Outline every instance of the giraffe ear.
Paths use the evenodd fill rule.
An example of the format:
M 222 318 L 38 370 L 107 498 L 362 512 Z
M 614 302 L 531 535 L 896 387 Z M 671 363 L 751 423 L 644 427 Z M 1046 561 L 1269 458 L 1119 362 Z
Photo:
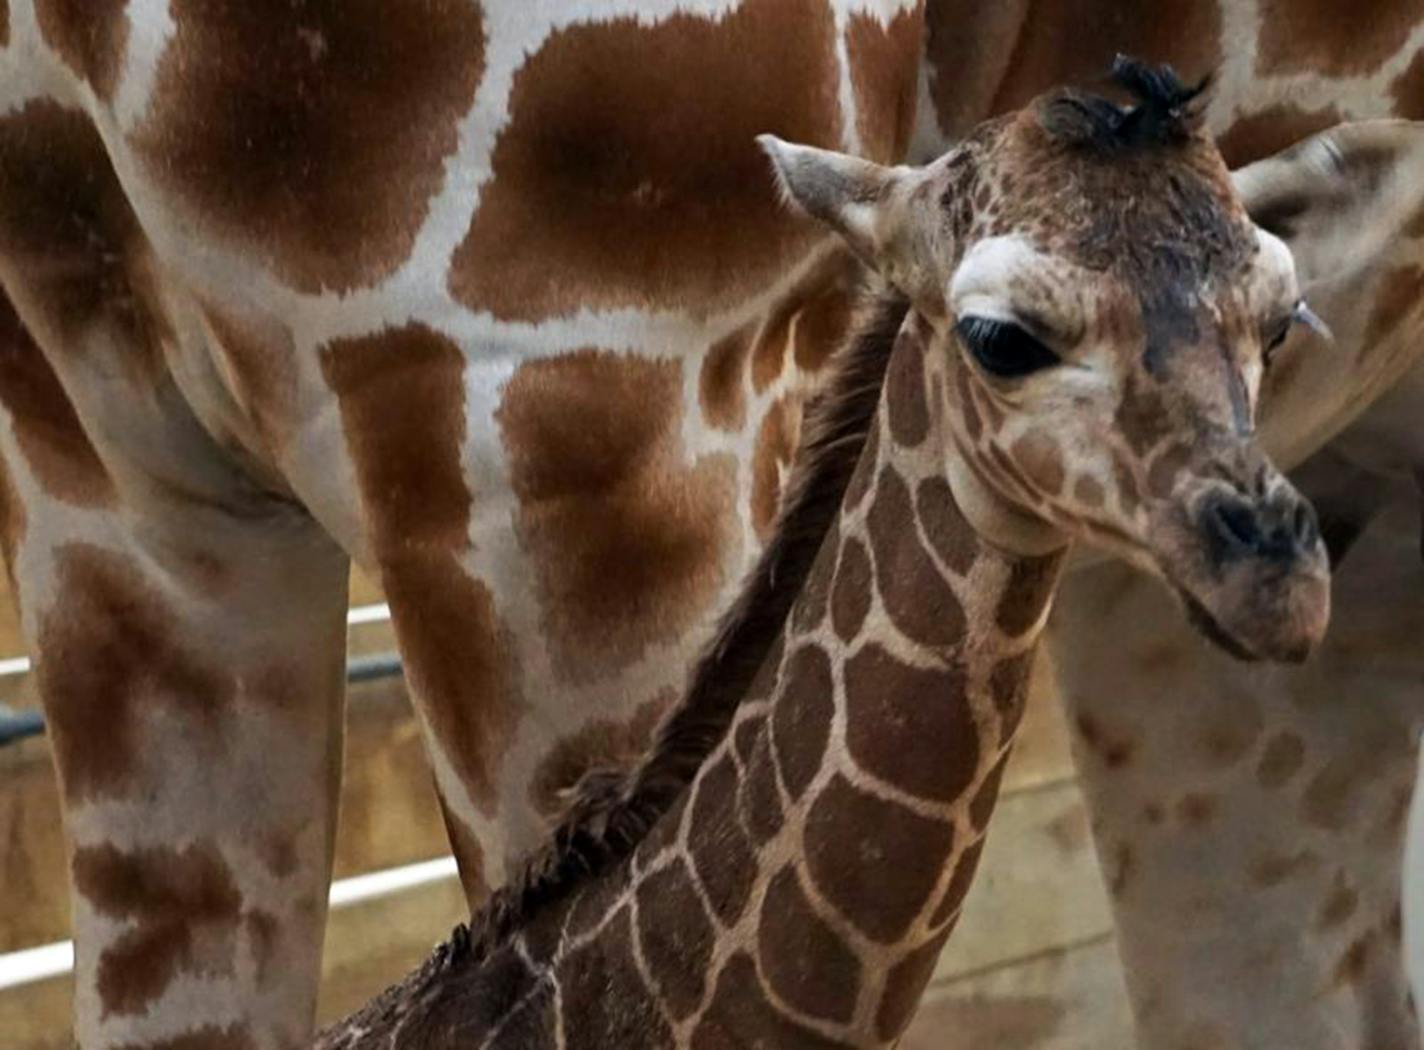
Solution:
M 888 205 L 892 192 L 906 169 L 889 168 L 841 153 L 787 142 L 769 134 L 762 134 L 756 140 L 770 158 L 783 199 L 834 229 L 867 261 L 878 267 L 887 237 Z
M 1424 204 L 1424 123 L 1398 120 L 1375 120 L 1340 125 L 1302 141 L 1285 151 L 1233 172 L 1233 182 L 1255 224 L 1283 239 L 1293 252 L 1300 285 L 1305 289 L 1315 281 L 1340 278 L 1379 265 L 1397 239 L 1416 235 L 1407 227 L 1419 224 Z

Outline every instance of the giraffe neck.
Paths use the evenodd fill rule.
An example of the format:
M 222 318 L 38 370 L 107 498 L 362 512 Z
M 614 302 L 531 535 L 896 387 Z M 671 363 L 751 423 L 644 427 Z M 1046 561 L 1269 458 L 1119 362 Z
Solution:
M 1062 557 L 1010 555 L 985 544 L 958 509 L 945 476 L 940 396 L 928 396 L 950 355 L 924 353 L 929 328 L 912 314 L 897 340 L 872 433 L 837 518 L 775 647 L 726 739 L 700 771 L 685 802 L 634 855 L 633 881 L 694 876 L 701 907 L 665 917 L 643 949 L 649 979 L 657 990 L 701 988 L 698 1008 L 668 1018 L 675 1025 L 730 1024 L 749 995 L 791 1027 L 862 1047 L 893 1042 L 909 1020 L 969 886 L 1008 752 L 1022 714 L 1027 676 Z M 649 951 L 665 938 L 703 951 Z

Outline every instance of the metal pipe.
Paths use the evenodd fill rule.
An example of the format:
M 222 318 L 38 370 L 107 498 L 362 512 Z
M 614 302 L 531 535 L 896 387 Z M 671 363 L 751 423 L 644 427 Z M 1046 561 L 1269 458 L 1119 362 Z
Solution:
M 347 662 L 346 681 L 350 684 L 358 684 L 398 677 L 403 673 L 401 659 L 398 653 L 383 653 L 353 658 Z M 0 705 L 0 746 L 43 734 L 45 727 L 43 712 L 36 710 L 11 711 Z

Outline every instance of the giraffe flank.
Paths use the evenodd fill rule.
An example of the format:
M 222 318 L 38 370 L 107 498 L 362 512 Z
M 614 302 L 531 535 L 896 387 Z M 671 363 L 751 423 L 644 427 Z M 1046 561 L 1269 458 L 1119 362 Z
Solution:
M 76 944 L 76 1039 L 84 1048 L 212 1045 L 251 1050 L 304 1044 L 312 1026 L 341 756 L 343 606 L 351 559 L 384 583 L 467 896 L 476 904 L 538 845 L 582 774 L 639 752 L 772 529 L 804 415 L 850 317 L 854 256 L 778 205 L 752 137 L 763 131 L 884 162 L 936 154 L 977 122 L 1056 83 L 1095 77 L 1114 49 L 1170 58 L 1189 74 L 1223 70 L 1206 115 L 1233 160 L 1251 160 L 1337 119 L 1418 115 L 1416 7 L 1390 0 L 1361 33 L 1348 0 L 1167 4 L 946 0 L 268 0 L 223 5 L 191 0 L 0 0 L 0 548 L 13 579 L 60 775 Z M 1403 983 L 1387 940 L 1397 835 L 1319 844 L 1359 860 L 1295 873 L 1263 895 L 1206 859 L 1185 887 L 1166 837 L 1144 842 L 1134 814 L 1192 791 L 1170 762 L 1130 782 L 1141 796 L 1100 824 L 1110 867 L 1128 844 L 1144 876 L 1115 900 L 1145 1035 L 1171 1047 L 1194 1016 L 1240 1032 L 1266 1002 L 1300 1048 L 1319 1032 L 1365 1027 Z M 1292 338 L 1265 381 L 1262 441 L 1292 465 L 1357 417 L 1408 368 L 1419 345 L 1419 137 L 1411 127 L 1366 125 L 1246 169 L 1241 196 L 1294 250 L 1309 297 L 1338 336 L 1333 352 Z M 1324 902 L 1339 873 L 1359 892 L 1356 914 L 1292 953 L 1310 959 L 1287 996 L 1263 982 L 1250 920 L 1270 908 L 1275 928 Z M 1372 497 L 1417 433 L 1413 375 L 1348 449 Z M 1295 804 L 1341 782 L 1336 725 L 1280 726 L 1315 744 L 1273 805 Z M 1242 828 L 1299 824 L 1223 781 L 1206 854 L 1232 857 Z M 1384 797 L 1411 755 L 1410 733 L 1360 718 L 1356 752 L 1392 747 Z M 1098 808 L 1127 797 L 1122 779 L 1090 753 L 1083 766 Z M 1359 531 L 1377 499 L 1331 498 L 1330 537 Z M 1152 887 L 1234 902 L 1211 923 Z M 1195 688 L 1176 686 L 1178 718 L 1193 727 Z M 1341 681 L 1341 697 L 1380 687 L 1375 674 Z M 1139 707 L 1166 711 L 1149 675 Z M 1232 769 L 1260 760 L 1269 732 Z
M 318 1039 L 319 1048 L 893 1046 L 907 1025 L 967 893 L 1025 701 L 1026 680 L 1069 543 L 1076 537 L 1150 562 L 1189 597 L 1207 634 L 1231 649 L 1295 659 L 1324 633 L 1329 575 L 1312 511 L 1255 447 L 1250 426 L 1266 349 L 1300 307 L 1289 252 L 1245 216 L 1215 147 L 1193 128 L 1188 91 L 1168 75 L 1126 61 L 1117 73 L 1139 98 L 1130 111 L 1081 93 L 1056 92 L 985 128 L 926 168 L 891 168 L 770 138 L 764 141 L 790 198 L 837 230 L 889 282 L 811 423 L 812 442 L 777 538 L 818 552 L 808 570 L 781 580 L 795 601 L 764 642 L 769 652 L 748 692 L 733 709 L 717 712 L 697 769 L 673 790 L 659 783 L 646 833 L 550 876 L 512 912 L 488 911 L 409 978 Z M 1190 447 L 1167 476 L 1142 488 L 1133 480 L 1163 448 Z M 752 580 L 792 556 L 774 541 Z M 720 673 L 721 651 L 715 646 L 693 678 Z M 1150 440 L 1122 421 L 1153 416 Z M 1151 187 L 1157 207 L 1121 207 Z M 1089 477 L 1102 498 L 1080 498 Z M 573 837 L 555 839 L 566 862 Z

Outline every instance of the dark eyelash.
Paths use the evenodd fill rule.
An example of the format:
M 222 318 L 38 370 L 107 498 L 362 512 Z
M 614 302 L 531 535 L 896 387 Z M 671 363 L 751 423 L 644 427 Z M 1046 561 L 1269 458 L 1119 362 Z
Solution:
M 1019 378 L 1061 363 L 1060 358 L 1026 330 L 1016 323 L 972 316 L 961 318 L 957 323 L 956 330 L 975 361 L 987 372 L 999 378 Z

